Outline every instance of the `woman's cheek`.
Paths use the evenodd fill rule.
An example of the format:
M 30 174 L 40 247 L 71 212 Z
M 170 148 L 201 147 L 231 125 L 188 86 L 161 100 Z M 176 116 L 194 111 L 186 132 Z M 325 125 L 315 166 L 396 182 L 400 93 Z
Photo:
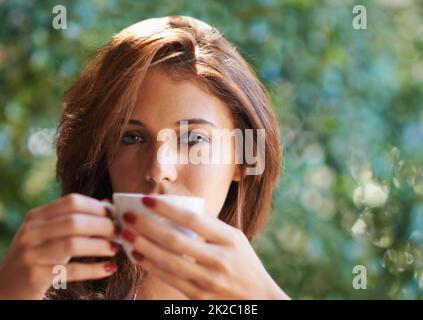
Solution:
M 137 174 L 141 173 L 140 163 L 129 150 L 120 150 L 113 162 L 109 167 L 109 173 L 111 180 L 112 185 L 114 190 L 133 190 L 130 184 L 137 185 Z
M 192 194 L 201 197 L 205 200 L 205 211 L 216 217 L 218 216 L 225 201 L 232 179 L 230 166 L 214 165 L 190 165 L 188 169 L 189 173 L 189 186 L 188 188 Z

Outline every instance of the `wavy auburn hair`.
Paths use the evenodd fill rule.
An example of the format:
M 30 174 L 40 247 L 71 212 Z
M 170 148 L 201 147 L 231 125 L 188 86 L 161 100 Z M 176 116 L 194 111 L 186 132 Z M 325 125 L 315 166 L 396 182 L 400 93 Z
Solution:
M 139 87 L 149 69 L 158 68 L 173 77 L 195 80 L 203 89 L 221 99 L 229 107 L 236 129 L 265 129 L 265 157 L 259 158 L 265 170 L 259 175 L 243 175 L 239 182 L 232 182 L 219 218 L 229 224 L 240 228 L 250 240 L 265 226 L 273 194 L 282 166 L 282 149 L 280 141 L 278 124 L 266 91 L 254 72 L 233 46 L 219 31 L 205 23 L 190 17 L 172 16 L 145 20 L 120 31 L 110 42 L 100 49 L 95 57 L 83 71 L 79 78 L 65 94 L 64 109 L 59 121 L 57 139 L 57 163 L 56 172 L 62 194 L 79 193 L 98 199 L 111 198 L 113 192 L 107 168 L 106 154 L 115 154 L 126 124 L 135 106 Z M 119 270 L 108 279 L 69 283 L 67 290 L 49 290 L 45 298 L 53 299 L 123 299 L 130 298 L 143 274 L 141 266 L 133 265 L 121 251 L 115 258 Z M 254 147 L 257 152 L 257 140 L 254 136 Z M 84 261 L 95 261 L 99 258 L 92 258 Z

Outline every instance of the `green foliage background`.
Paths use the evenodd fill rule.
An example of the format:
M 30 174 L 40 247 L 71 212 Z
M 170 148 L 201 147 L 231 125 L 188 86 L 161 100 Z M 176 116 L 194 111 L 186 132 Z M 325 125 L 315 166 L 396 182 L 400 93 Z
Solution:
M 284 290 L 295 299 L 403 298 L 418 299 L 423 297 L 423 92 L 423 3 L 419 1 L 378 0 L 368 1 L 337 0 L 159 1 L 57 1 L 0 0 L 0 257 L 4 255 L 14 234 L 28 210 L 59 197 L 59 189 L 54 176 L 55 154 L 51 146 L 64 92 L 97 49 L 124 27 L 146 18 L 169 15 L 190 15 L 214 25 L 226 35 L 254 67 L 270 92 L 279 117 L 285 152 L 284 175 L 274 199 L 272 219 L 266 232 L 254 244 L 267 269 Z M 58 3 L 67 7 L 67 30 L 52 29 L 52 9 Z M 358 3 L 367 7 L 367 30 L 354 30 L 352 9 Z M 366 266 L 368 282 L 366 290 L 355 290 L 352 285 L 355 265 Z

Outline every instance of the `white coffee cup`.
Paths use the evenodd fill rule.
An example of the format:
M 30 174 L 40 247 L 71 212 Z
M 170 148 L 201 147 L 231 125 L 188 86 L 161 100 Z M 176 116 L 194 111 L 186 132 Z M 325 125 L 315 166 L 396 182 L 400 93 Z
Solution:
M 163 223 L 170 225 L 190 237 L 194 238 L 197 236 L 195 232 L 174 223 L 169 220 L 154 213 L 142 203 L 141 199 L 145 196 L 152 196 L 158 199 L 163 199 L 177 206 L 191 211 L 198 214 L 204 214 L 204 199 L 199 197 L 173 195 L 153 194 L 148 195 L 140 193 L 113 193 L 113 204 L 105 201 L 101 202 L 108 208 L 112 215 L 112 218 L 119 227 L 123 228 L 126 224 L 123 219 L 123 214 L 126 212 L 130 212 L 135 214 L 144 215 Z M 125 241 L 119 236 L 113 240 L 121 244 L 129 258 L 134 262 L 136 261 L 132 258 L 131 251 L 133 250 L 132 245 Z

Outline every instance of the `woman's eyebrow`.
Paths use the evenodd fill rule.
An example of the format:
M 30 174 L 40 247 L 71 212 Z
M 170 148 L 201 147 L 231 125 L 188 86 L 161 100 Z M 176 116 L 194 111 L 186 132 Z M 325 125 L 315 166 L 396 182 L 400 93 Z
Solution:
M 209 121 L 202 118 L 193 118 L 189 119 L 183 119 L 176 122 L 175 121 L 175 125 L 181 125 L 179 124 L 183 121 L 187 121 L 189 125 L 190 124 L 207 124 L 213 126 L 215 129 L 216 127 L 216 125 Z
M 146 127 L 144 123 L 142 121 L 134 119 L 130 119 L 128 123 L 129 124 L 136 125 L 144 127 Z
M 190 124 L 207 124 L 212 126 L 217 129 L 216 125 L 209 121 L 205 119 L 201 118 L 191 118 L 189 119 L 183 119 L 176 122 L 175 123 L 176 127 L 180 125 L 182 121 L 187 121 L 189 125 Z M 141 126 L 142 127 L 146 127 L 146 126 L 142 121 L 135 119 L 130 119 L 128 122 L 128 124 Z

